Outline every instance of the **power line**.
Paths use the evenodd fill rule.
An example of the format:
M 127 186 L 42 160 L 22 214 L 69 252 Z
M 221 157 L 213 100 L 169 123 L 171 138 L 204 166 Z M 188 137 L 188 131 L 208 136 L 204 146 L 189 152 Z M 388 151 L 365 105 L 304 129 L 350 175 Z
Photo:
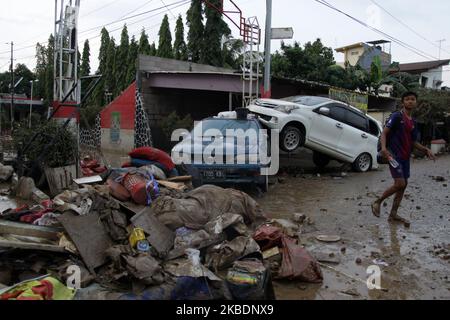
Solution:
M 170 9 L 170 8 L 167 7 L 166 3 L 162 0 L 160 0 L 165 7 L 167 8 L 168 12 L 172 15 L 175 20 L 176 18 L 176 17 Z
M 405 23 L 395 16 L 385 8 L 378 3 L 374 0 L 369 0 L 377 6 L 394 19 L 405 27 L 411 31 L 419 37 L 426 41 L 432 45 L 438 48 L 440 47 L 434 42 L 428 39 L 424 36 Z M 450 52 L 443 49 L 441 50 L 444 51 L 450 54 Z
M 137 23 L 141 22 L 150 18 L 155 17 L 163 13 L 165 11 L 158 13 L 144 19 L 139 20 L 134 22 L 128 25 L 133 25 Z M 35 57 L 35 55 L 32 55 L 28 56 L 22 57 L 18 57 L 14 60 L 21 60 L 30 59 Z M 181 7 L 185 5 L 191 1 L 183 1 L 186 3 L 182 3 L 172 8 L 175 9 Z M 117 31 L 123 28 L 124 27 L 120 27 L 107 31 L 110 33 Z M 149 27 L 147 30 L 150 30 L 160 25 L 160 22 Z M 102 35 L 97 35 L 86 39 L 88 40 L 92 40 L 97 38 L 101 36 Z M 175 19 L 173 18 L 169 19 L 171 20 Z M 8 61 L 7 65 L 9 63 Z
M 84 18 L 91 15 L 92 14 L 108 7 L 111 6 L 116 3 L 120 1 L 123 1 L 121 0 L 117 0 L 113 1 L 109 3 L 91 11 L 86 14 L 85 14 L 81 17 Z
M 84 14 L 81 18 L 87 17 L 88 16 L 103 9 L 123 0 L 116 0 L 109 3 L 91 11 L 86 14 Z M 29 38 L 29 39 L 19 43 L 18 45 L 21 45 L 27 43 L 32 40 L 34 40 L 39 37 L 43 37 L 47 35 L 42 33 L 38 35 L 33 37 L 34 38 Z M 25 47 L 28 48 L 30 47 Z
M 438 58 L 428 54 L 390 35 L 376 28 L 371 26 L 364 22 L 337 8 L 327 2 L 328 1 L 322 0 L 314 0 L 314 1 L 342 14 L 371 30 L 382 35 L 390 40 L 395 43 L 429 60 L 433 59 L 438 60 Z
M 175 6 L 181 4 L 185 4 L 190 3 L 190 0 L 183 0 L 150 10 L 125 18 L 121 18 L 106 24 L 94 27 L 80 32 L 80 34 L 87 33 L 91 31 L 101 29 L 101 28 L 109 26 L 116 23 L 121 22 L 141 16 L 146 15 L 153 12 L 164 9 L 168 10 L 169 7 Z M 36 46 L 36 44 L 32 44 L 34 45 L 31 45 L 15 49 L 14 52 L 20 51 L 31 48 Z M 10 53 L 8 52 L 10 51 L 6 51 L 4 52 L 0 52 L 0 54 Z M 40 44 L 46 44 L 49 42 L 43 42 Z
M 117 23 L 125 21 L 131 19 L 148 14 L 166 8 L 167 11 L 167 7 L 174 6 L 180 4 L 185 4 L 191 1 L 189 0 L 182 0 L 174 3 L 168 4 L 170 5 L 160 7 L 137 14 L 126 18 L 122 18 L 103 25 L 91 28 L 87 30 L 85 30 L 79 33 L 85 33 L 93 30 L 100 29 L 107 26 Z
M 148 1 L 143 5 L 142 5 L 128 13 L 120 17 L 123 18 L 124 18 L 133 13 L 143 8 L 153 1 L 154 0 L 150 0 Z

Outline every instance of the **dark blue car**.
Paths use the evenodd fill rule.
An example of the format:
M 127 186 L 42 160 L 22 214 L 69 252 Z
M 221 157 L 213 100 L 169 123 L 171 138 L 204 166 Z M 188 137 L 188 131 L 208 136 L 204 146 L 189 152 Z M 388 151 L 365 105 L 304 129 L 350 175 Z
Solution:
M 235 112 L 221 113 L 218 117 L 208 118 L 196 124 L 194 130 L 172 149 L 172 157 L 177 164 L 184 164 L 198 181 L 198 184 L 215 184 L 219 185 L 242 184 L 252 184 L 260 187 L 263 191 L 267 191 L 268 185 L 268 177 L 262 174 L 261 169 L 268 166 L 268 139 L 267 134 L 258 120 L 254 117 L 245 115 L 245 118 L 238 118 Z

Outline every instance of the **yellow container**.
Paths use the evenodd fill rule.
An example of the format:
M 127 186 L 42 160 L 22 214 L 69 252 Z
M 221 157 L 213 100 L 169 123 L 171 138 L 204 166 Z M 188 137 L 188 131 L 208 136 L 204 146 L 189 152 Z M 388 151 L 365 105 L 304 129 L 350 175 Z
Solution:
M 139 241 L 147 240 L 146 239 L 146 238 L 144 230 L 140 228 L 135 228 L 129 237 L 129 240 L 130 246 L 135 249 Z

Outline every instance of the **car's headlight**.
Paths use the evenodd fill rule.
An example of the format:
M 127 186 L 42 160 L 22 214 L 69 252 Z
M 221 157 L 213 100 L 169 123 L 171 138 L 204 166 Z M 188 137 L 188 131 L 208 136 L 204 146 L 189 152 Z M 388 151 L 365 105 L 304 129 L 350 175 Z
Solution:
M 300 108 L 296 106 L 280 106 L 276 108 L 275 109 L 275 110 L 283 113 L 289 114 L 294 110 L 296 110 Z

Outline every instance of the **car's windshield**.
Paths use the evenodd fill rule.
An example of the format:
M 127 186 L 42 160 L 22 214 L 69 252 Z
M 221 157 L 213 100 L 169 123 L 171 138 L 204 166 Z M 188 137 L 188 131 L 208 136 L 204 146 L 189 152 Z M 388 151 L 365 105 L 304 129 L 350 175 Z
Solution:
M 313 106 L 321 104 L 326 102 L 330 102 L 329 98 L 313 96 L 294 96 L 290 97 L 287 97 L 280 100 L 291 102 L 308 106 Z
M 242 120 L 218 119 L 209 119 L 200 122 L 194 130 L 199 130 L 200 126 L 202 131 L 203 135 L 214 135 L 213 129 L 215 131 L 219 130 L 223 136 L 227 136 L 227 130 L 237 130 L 241 129 L 245 131 L 250 129 L 254 130 L 258 132 L 259 127 L 254 121 Z

